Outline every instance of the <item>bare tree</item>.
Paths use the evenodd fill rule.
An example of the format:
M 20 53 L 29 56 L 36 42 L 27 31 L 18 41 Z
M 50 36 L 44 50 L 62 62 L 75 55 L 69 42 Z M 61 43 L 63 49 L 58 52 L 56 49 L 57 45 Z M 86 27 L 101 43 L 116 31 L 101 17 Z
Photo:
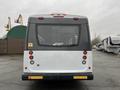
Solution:
M 95 37 L 92 41 L 92 46 L 97 44 L 98 42 L 99 44 L 101 40 L 99 35 Z

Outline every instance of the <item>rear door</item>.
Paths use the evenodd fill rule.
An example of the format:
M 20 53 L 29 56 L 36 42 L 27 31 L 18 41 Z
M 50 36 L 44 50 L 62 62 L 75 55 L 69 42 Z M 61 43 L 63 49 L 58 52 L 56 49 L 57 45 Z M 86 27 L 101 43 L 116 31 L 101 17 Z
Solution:
M 38 72 L 42 73 L 43 72 L 45 73 L 50 72 L 54 73 L 59 72 L 64 72 L 62 73 L 69 72 L 87 72 L 91 71 L 87 68 L 92 65 L 91 59 L 91 51 L 89 51 L 90 48 L 88 44 L 89 44 L 87 29 L 83 31 L 82 32 L 82 28 L 84 29 L 82 25 L 57 25 L 53 24 L 49 25 L 36 24 L 32 24 L 30 27 L 28 39 L 28 43 L 32 43 L 33 45 L 33 47 L 32 48 L 27 48 L 29 49 L 24 52 L 24 65 L 30 68 L 24 71 L 27 72 Z M 83 64 L 83 58 L 84 54 L 83 53 L 83 49 L 88 49 L 87 56 L 87 63 L 85 64 Z M 29 54 L 29 50 L 31 49 L 33 52 L 33 53 L 34 59 L 33 57 L 34 64 L 30 64 Z M 84 40 L 80 39 L 84 36 L 85 37 Z M 83 34 L 85 33 L 86 31 L 86 34 Z M 33 27 L 34 25 L 34 29 Z M 82 44 L 81 42 L 82 40 Z M 31 35 L 32 34 L 34 35 Z M 85 36 L 86 35 L 86 38 Z

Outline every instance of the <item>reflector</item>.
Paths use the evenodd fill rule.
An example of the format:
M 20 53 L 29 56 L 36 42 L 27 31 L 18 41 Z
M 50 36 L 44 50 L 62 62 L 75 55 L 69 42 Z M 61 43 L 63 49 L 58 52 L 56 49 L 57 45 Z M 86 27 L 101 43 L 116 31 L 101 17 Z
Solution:
M 33 47 L 33 43 L 28 43 L 28 48 L 32 48 Z
M 73 76 L 73 79 L 87 79 L 87 76 Z
M 32 80 L 37 79 L 43 79 L 43 76 L 28 76 L 28 79 L 34 79 Z

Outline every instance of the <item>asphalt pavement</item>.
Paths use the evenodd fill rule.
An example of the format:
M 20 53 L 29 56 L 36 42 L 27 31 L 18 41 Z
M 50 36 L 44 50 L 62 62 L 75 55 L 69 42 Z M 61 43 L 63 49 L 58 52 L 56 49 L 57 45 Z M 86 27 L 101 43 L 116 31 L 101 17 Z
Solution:
M 120 90 L 120 55 L 115 55 L 110 53 L 106 53 L 98 51 L 93 50 L 93 60 L 94 66 L 93 64 L 94 70 L 94 80 L 86 81 L 23 81 L 21 80 L 22 68 L 22 64 L 23 56 L 21 55 L 0 55 L 0 90 Z

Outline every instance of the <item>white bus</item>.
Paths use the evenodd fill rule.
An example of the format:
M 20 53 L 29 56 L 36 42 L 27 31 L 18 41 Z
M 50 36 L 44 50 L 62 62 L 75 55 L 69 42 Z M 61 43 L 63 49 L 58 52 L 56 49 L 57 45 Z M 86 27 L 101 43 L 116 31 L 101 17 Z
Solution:
M 119 54 L 120 52 L 120 36 L 112 36 L 105 38 L 102 42 L 104 51 L 109 52 L 116 53 L 114 54 Z
M 28 24 L 25 47 L 24 53 L 23 70 L 22 80 L 75 80 L 92 80 L 93 78 L 93 73 L 92 75 L 93 70 L 92 63 L 92 50 L 90 36 L 89 31 L 88 20 L 86 17 L 74 15 L 60 14 L 51 14 L 47 15 L 36 15 L 29 17 Z

